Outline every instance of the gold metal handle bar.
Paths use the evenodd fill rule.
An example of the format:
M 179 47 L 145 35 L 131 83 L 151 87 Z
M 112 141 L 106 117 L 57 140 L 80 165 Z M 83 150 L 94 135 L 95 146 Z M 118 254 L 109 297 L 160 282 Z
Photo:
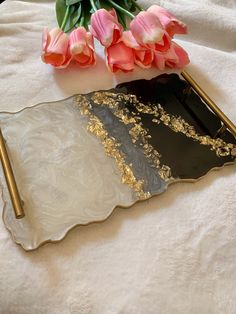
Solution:
M 4 172 L 7 184 L 11 199 L 16 218 L 19 219 L 24 217 L 25 216 L 18 190 L 14 176 L 10 162 L 4 140 L 1 129 L 0 130 L 0 154 L 2 165 Z
M 184 78 L 193 88 L 197 93 L 206 103 L 212 110 L 223 122 L 226 127 L 232 132 L 235 137 L 236 137 L 236 127 L 233 123 L 220 109 L 215 103 L 202 89 L 190 75 L 185 71 L 181 72 L 181 74 Z

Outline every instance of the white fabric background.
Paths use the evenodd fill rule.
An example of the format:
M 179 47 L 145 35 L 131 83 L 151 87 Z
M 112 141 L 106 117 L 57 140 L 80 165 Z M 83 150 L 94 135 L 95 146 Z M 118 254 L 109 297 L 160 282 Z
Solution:
M 76 228 L 60 243 L 47 245 L 34 252 L 27 253 L 14 243 L 0 219 L 0 314 L 68 313 L 85 314 L 96 313 L 101 314 L 216 314 L 236 314 L 236 165 L 209 174 L 195 184 L 185 183 L 172 185 L 167 192 L 151 200 L 136 205 L 129 209 L 117 209 L 109 219 L 103 223 Z M 19 1 L 9 0 L 0 5 L 0 110 L 15 111 L 27 106 L 31 106 L 40 102 L 61 99 L 75 93 L 110 87 L 121 81 L 158 75 L 157 71 L 136 71 L 129 75 L 121 74 L 113 76 L 106 71 L 103 61 L 99 59 L 95 69 L 83 70 L 71 68 L 64 70 L 55 70 L 41 62 L 39 58 L 42 28 L 46 25 L 50 28 L 56 25 L 54 14 L 54 1 L 45 0 Z M 235 84 L 236 56 L 235 52 L 236 44 L 236 7 L 235 0 L 168 0 L 166 1 L 139 1 L 146 7 L 152 3 L 161 3 L 189 25 L 189 35 L 179 42 L 188 50 L 192 63 L 187 69 L 206 91 L 232 120 L 236 122 L 236 93 Z

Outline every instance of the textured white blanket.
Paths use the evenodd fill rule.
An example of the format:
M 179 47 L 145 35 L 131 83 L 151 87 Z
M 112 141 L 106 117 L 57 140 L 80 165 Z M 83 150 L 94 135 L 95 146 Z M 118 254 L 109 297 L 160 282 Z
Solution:
M 76 228 L 60 243 L 47 245 L 34 252 L 26 253 L 13 242 L 0 219 L 0 314 L 66 314 L 70 313 L 83 314 L 228 314 L 236 314 L 236 165 L 210 173 L 196 184 L 184 183 L 176 184 L 170 187 L 167 192 L 146 202 L 137 204 L 130 209 L 117 209 L 109 219 L 103 223 Z M 137 71 L 129 75 L 121 74 L 113 76 L 106 71 L 103 60 L 99 59 L 97 67 L 93 69 L 76 71 L 72 68 L 65 70 L 54 70 L 40 61 L 39 55 L 42 29 L 45 25 L 51 27 L 56 25 L 54 14 L 54 1 L 45 0 L 19 1 L 9 0 L 0 5 L 0 96 L 0 111 L 13 111 L 45 101 L 61 99 L 75 93 L 110 87 L 121 81 L 152 77 L 158 74 L 157 70 L 149 71 Z M 152 3 L 158 3 L 169 9 L 189 25 L 189 35 L 179 42 L 188 50 L 192 63 L 187 69 L 206 91 L 232 120 L 236 122 L 236 97 L 235 80 L 236 64 L 235 43 L 236 24 L 235 13 L 236 7 L 235 0 L 167 0 L 165 1 L 139 1 L 146 7 Z

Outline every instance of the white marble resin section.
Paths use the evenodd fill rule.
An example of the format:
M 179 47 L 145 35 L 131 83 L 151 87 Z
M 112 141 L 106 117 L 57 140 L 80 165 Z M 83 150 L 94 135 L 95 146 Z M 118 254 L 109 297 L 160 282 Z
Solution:
M 14 214 L 2 172 L 1 175 L 1 182 L 3 189 L 3 196 L 6 202 L 3 214 L 4 221 L 17 243 L 21 244 L 24 249 L 29 250 L 35 249 L 41 244 L 48 241 L 57 241 L 63 238 L 68 231 L 75 225 L 105 220 L 117 205 L 126 206 L 131 206 L 137 199 L 130 187 L 121 183 L 121 177 L 118 169 L 115 160 L 107 156 L 102 145 L 98 139 L 87 131 L 87 117 L 81 115 L 79 109 L 73 103 L 73 97 L 63 101 L 39 105 L 35 107 L 26 109 L 16 114 L 0 113 L 2 131 L 7 143 L 8 150 L 21 196 L 24 202 L 25 218 L 16 220 Z

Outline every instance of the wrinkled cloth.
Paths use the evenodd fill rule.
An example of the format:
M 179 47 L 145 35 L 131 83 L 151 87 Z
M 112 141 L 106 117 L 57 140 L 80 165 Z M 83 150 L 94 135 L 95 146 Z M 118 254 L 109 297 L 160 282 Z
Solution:
M 236 166 L 233 165 L 210 173 L 196 183 L 178 183 L 170 186 L 165 193 L 150 200 L 137 204 L 129 209 L 117 209 L 105 222 L 74 228 L 61 243 L 46 245 L 33 252 L 26 252 L 13 242 L 10 235 L 0 219 L 0 314 L 66 314 L 70 313 L 87 314 L 219 314 L 236 314 Z M 95 68 L 81 69 L 71 66 L 67 69 L 59 70 L 42 63 L 40 59 L 41 39 L 43 26 L 56 27 L 54 1 L 45 0 L 19 1 L 9 0 L 0 5 L 0 45 L 1 49 L 0 64 L 0 111 L 14 111 L 43 102 L 58 100 L 74 94 L 94 90 L 110 88 L 119 82 L 128 81 L 138 78 L 150 78 L 160 74 L 157 70 L 136 70 L 128 75 L 124 73 L 113 75 L 106 70 L 102 48 L 98 49 L 98 61 Z M 177 41 L 189 52 L 191 63 L 187 68 L 189 72 L 232 120 L 236 122 L 236 95 L 235 82 L 236 64 L 235 43 L 236 24 L 235 13 L 236 5 L 234 0 L 185 0 L 143 1 L 139 3 L 146 8 L 155 3 L 164 6 L 189 26 L 189 36 L 179 37 Z

